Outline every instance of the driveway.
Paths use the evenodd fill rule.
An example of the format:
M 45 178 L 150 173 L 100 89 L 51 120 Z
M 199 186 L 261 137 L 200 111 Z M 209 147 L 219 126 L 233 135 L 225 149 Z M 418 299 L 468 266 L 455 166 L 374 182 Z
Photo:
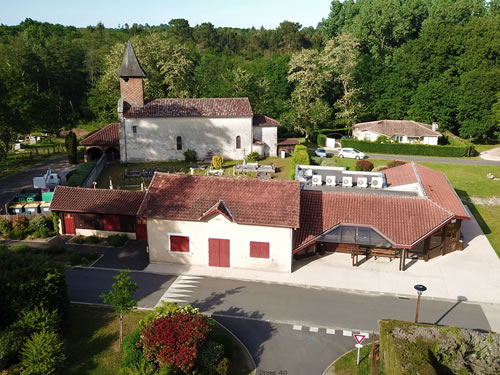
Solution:
M 23 189 L 33 189 L 33 177 L 39 176 L 43 176 L 49 167 L 53 172 L 58 173 L 64 178 L 68 171 L 72 169 L 68 161 L 67 155 L 62 155 L 57 157 L 42 161 L 36 164 L 29 169 L 6 177 L 0 178 L 0 208 L 3 209 L 6 203 L 10 202 L 15 196 L 18 193 Z
M 480 154 L 480 158 L 482 159 L 496 161 L 500 162 L 500 147 L 498 147 L 483 152 Z

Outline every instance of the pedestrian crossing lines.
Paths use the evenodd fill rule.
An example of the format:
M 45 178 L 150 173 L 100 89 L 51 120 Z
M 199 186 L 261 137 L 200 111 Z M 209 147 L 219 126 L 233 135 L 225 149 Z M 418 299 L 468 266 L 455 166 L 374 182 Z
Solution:
M 197 288 L 203 277 L 186 275 L 182 275 L 176 278 L 176 279 L 165 292 L 156 305 L 156 306 L 160 306 L 162 303 L 162 301 L 169 302 L 184 303 L 188 303 L 188 300 L 195 288 Z
M 304 329 L 305 332 L 314 333 L 322 333 L 324 332 L 329 335 L 342 334 L 342 336 L 353 336 L 353 330 L 337 329 L 338 330 L 331 328 L 323 328 L 312 326 L 308 327 L 302 327 L 304 326 L 296 324 L 291 327 L 295 331 L 301 331 Z M 356 331 L 354 332 L 359 332 L 359 334 L 364 335 L 366 339 L 370 336 L 368 332 L 362 332 Z

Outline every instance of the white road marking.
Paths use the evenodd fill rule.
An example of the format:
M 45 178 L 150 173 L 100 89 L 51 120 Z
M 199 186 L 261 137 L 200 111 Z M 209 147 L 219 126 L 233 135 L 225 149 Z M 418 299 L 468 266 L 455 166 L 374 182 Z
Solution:
M 302 326 L 300 325 L 293 325 L 293 330 L 298 330 L 298 331 L 302 330 Z
M 311 332 L 318 332 L 319 330 L 319 328 L 317 327 L 310 327 L 309 330 Z
M 352 336 L 352 331 L 343 330 L 343 336 Z
M 335 329 L 333 329 L 327 328 L 326 331 L 327 334 L 335 334 Z
M 198 287 L 200 282 L 201 277 L 195 276 L 187 276 L 183 275 L 176 278 L 174 281 L 161 297 L 155 306 L 160 306 L 163 301 L 170 302 L 183 303 L 187 303 L 187 300 L 196 287 Z

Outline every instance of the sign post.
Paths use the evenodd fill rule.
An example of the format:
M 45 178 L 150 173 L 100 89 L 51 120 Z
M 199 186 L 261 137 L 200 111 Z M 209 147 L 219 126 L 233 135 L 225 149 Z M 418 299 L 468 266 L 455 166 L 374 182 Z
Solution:
M 355 346 L 357 349 L 357 365 L 359 365 L 360 351 L 360 349 L 364 346 L 360 343 L 362 343 L 366 336 L 365 335 L 357 334 L 358 335 L 353 335 L 357 343 L 356 342 Z

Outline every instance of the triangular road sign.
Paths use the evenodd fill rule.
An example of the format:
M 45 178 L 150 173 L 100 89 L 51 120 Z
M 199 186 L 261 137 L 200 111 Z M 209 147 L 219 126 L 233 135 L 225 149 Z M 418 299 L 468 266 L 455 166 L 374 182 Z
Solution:
M 356 335 L 353 335 L 358 344 L 361 344 L 366 337 L 365 335 L 358 334 L 354 334 Z

